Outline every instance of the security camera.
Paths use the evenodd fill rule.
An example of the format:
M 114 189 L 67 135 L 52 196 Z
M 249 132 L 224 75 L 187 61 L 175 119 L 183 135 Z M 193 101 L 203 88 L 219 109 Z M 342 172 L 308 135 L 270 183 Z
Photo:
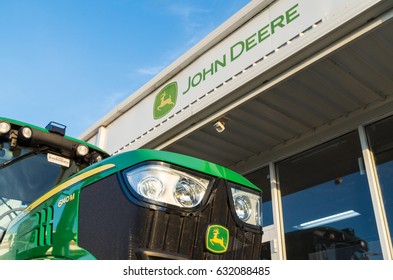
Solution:
M 224 131 L 225 129 L 225 123 L 222 121 L 216 121 L 218 122 L 214 123 L 214 127 L 218 133 L 220 133 Z

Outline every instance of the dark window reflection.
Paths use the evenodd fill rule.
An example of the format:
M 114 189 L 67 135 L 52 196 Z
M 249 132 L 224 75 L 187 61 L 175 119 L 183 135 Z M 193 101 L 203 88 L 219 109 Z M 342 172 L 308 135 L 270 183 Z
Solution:
M 271 260 L 271 242 L 273 241 L 270 241 L 262 243 L 262 247 L 261 260 Z
M 307 151 L 279 163 L 277 167 L 281 192 L 287 256 L 288 259 L 382 259 L 381 251 L 371 199 L 362 157 L 359 138 L 357 132 L 354 132 Z

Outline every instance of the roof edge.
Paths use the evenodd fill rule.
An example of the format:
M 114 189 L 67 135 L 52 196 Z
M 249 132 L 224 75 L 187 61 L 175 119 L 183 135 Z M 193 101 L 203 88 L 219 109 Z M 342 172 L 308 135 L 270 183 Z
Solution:
M 235 14 L 214 30 L 207 36 L 163 70 L 148 82 L 118 105 L 112 110 L 81 134 L 79 138 L 85 141 L 87 141 L 96 135 L 100 127 L 106 127 L 124 113 L 129 110 L 151 93 L 167 81 L 185 68 L 198 58 L 199 56 L 213 47 L 222 40 L 241 26 L 270 5 L 277 0 L 253 0 Z

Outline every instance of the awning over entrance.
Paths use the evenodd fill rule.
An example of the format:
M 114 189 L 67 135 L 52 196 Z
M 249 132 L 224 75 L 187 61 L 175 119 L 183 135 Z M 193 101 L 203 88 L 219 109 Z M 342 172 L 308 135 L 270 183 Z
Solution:
M 141 148 L 168 150 L 197 157 L 221 164 L 242 173 L 251 171 L 269 162 L 274 162 L 333 138 L 393 112 L 393 17 L 393 0 L 341 0 L 316 2 L 311 0 L 297 2 L 293 0 L 261 0 L 253 1 L 214 32 L 167 68 L 150 82 L 128 98 L 84 133 L 81 138 L 97 145 L 113 154 Z
M 292 146 L 314 135 L 313 141 L 324 141 L 324 132 L 329 130 L 329 136 L 344 133 L 348 128 L 355 129 L 358 125 L 393 111 L 393 21 L 388 17 L 384 23 L 378 22 L 370 24 L 338 40 L 291 69 L 287 69 L 283 74 L 268 81 L 261 77 L 244 85 L 241 90 L 254 93 L 246 102 L 233 99 L 231 109 L 220 108 L 215 119 L 184 136 L 174 141 L 164 144 L 159 148 L 203 158 L 242 171 L 246 166 L 278 159 L 269 158 L 274 151 L 277 157 L 277 151 L 288 146 Z M 221 121 L 225 128 L 220 134 L 214 127 L 215 121 Z

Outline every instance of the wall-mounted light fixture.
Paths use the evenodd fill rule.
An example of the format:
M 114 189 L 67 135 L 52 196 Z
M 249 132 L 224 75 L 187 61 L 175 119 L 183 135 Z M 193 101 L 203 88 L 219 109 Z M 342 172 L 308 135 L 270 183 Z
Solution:
M 213 124 L 214 127 L 218 133 L 222 133 L 225 129 L 225 121 L 223 120 L 219 120 Z

